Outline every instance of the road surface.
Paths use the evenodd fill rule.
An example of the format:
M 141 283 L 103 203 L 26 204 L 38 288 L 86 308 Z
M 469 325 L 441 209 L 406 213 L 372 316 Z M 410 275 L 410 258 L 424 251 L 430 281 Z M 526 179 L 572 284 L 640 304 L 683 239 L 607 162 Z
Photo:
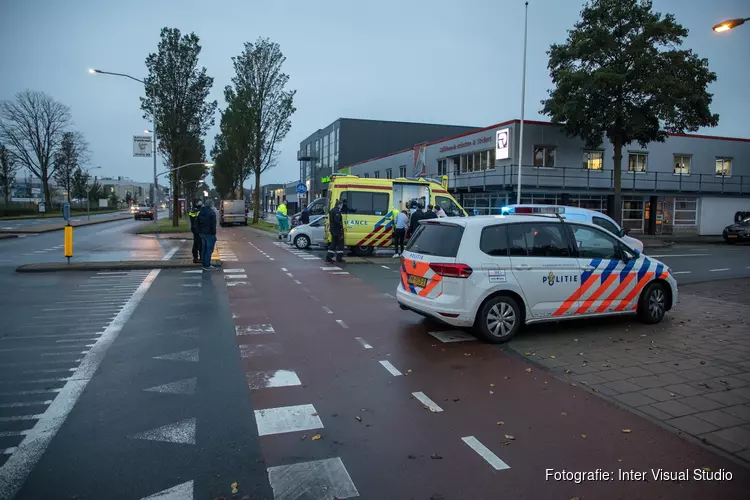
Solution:
M 42 218 L 31 218 L 10 220 L 0 219 L 0 230 L 5 230 L 5 231 L 22 228 L 27 229 L 32 229 L 36 226 L 41 226 L 65 221 L 62 217 L 46 217 Z M 115 212 L 105 213 L 92 213 L 90 216 L 90 220 L 93 220 L 127 214 L 130 213 L 127 211 L 123 211 L 119 213 Z M 89 217 L 85 214 L 83 215 L 75 214 L 70 220 L 74 222 L 83 222 L 89 220 Z
M 391 296 L 395 283 L 390 263 L 328 266 L 314 253 L 291 251 L 268 235 L 246 227 L 219 229 L 219 248 L 224 268 L 218 272 L 166 271 L 5 276 L 0 312 L 6 320 L 0 347 L 0 444 L 7 458 L 0 470 L 0 497 L 11 492 L 16 498 L 145 499 L 232 498 L 232 483 L 237 482 L 237 498 L 268 499 L 496 499 L 500 491 L 507 498 L 587 498 L 744 499 L 750 488 L 750 472 L 741 452 L 721 453 L 559 376 L 510 346 L 492 346 L 399 309 Z M 626 331 L 631 321 L 622 319 L 580 327 L 587 343 Z M 548 326 L 518 339 L 542 344 L 546 333 L 572 336 L 577 327 Z M 706 262 L 706 256 L 680 256 L 668 257 L 702 277 L 696 262 Z M 706 271 L 733 275 L 743 255 L 729 249 L 721 258 L 730 271 Z M 690 471 L 688 479 L 654 480 L 652 471 Z M 726 428 L 741 439 L 750 415 Z M 743 319 L 732 318 L 742 348 Z M 739 363 L 731 382 L 749 373 Z M 720 477 L 711 481 L 697 481 L 692 474 Z M 582 482 L 567 474 L 588 473 Z M 695 370 L 684 366 L 673 371 L 678 374 Z M 745 407 L 749 397 L 731 407 Z

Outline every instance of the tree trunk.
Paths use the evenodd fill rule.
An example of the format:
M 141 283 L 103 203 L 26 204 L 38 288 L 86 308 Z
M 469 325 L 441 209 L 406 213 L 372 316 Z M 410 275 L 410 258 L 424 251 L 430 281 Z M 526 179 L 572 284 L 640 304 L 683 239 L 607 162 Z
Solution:
M 259 211 L 263 209 L 260 202 L 260 171 L 255 169 L 255 188 L 253 191 L 253 223 L 257 224 L 259 219 Z
M 42 184 L 44 199 L 47 211 L 51 210 L 51 196 L 48 179 L 46 179 L 46 175 L 43 174 Z
M 179 184 L 178 179 L 179 171 L 175 170 L 172 174 L 173 194 L 173 204 L 172 223 L 173 227 L 177 227 L 179 224 L 180 207 L 179 200 Z M 178 166 L 172 161 L 172 168 L 176 168 Z
M 622 138 L 618 136 L 613 140 L 614 154 L 613 158 L 614 162 L 614 171 L 613 169 L 614 181 L 613 213 L 609 214 L 622 228 L 622 198 L 621 193 L 622 175 Z

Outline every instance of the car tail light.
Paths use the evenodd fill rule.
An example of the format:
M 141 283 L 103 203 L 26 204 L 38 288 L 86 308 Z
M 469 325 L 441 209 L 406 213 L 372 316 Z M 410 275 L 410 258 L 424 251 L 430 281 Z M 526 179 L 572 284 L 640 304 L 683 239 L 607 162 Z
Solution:
M 445 277 L 462 278 L 466 278 L 470 277 L 473 271 L 470 266 L 463 264 L 453 264 L 431 263 L 429 266 L 432 271 L 441 276 Z

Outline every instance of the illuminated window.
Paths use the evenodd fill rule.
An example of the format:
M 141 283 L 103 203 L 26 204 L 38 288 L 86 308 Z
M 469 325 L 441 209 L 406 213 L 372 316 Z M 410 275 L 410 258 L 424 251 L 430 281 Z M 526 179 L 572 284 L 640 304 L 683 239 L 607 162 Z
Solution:
M 674 168 L 673 173 L 677 175 L 690 175 L 691 160 L 691 156 L 685 155 L 674 155 L 674 162 L 673 160 Z
M 533 159 L 535 167 L 555 167 L 556 154 L 556 150 L 554 147 L 542 146 L 535 146 L 533 149 Z
M 583 156 L 583 168 L 590 170 L 603 170 L 603 151 L 597 151 L 593 150 L 591 151 L 584 151 Z
M 731 176 L 732 159 L 728 158 L 716 158 L 716 176 Z

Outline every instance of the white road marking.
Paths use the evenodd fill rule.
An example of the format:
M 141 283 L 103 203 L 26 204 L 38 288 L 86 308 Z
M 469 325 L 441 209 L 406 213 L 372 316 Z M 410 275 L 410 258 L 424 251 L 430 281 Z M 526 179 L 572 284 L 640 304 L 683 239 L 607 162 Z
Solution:
M 153 429 L 130 436 L 132 439 L 136 439 L 185 444 L 195 444 L 196 422 L 196 418 L 190 418 L 184 420 Z
M 340 271 L 338 272 L 334 272 L 330 274 L 339 275 L 347 275 L 351 273 L 344 271 Z
M 79 354 L 87 354 L 89 350 L 85 350 L 83 351 L 66 352 L 60 353 L 42 353 L 41 356 L 76 356 Z
M 326 306 L 322 306 L 322 309 L 328 314 L 333 314 L 333 312 L 330 308 Z
M 320 429 L 324 427 L 322 422 L 318 415 L 316 410 L 312 404 L 299 405 L 273 408 L 254 411 L 255 415 L 259 436 L 269 435 L 317 429 Z
M 189 274 L 195 274 L 202 273 L 202 269 L 197 269 L 199 270 L 192 270 L 182 271 L 182 273 Z
M 162 258 L 162 260 L 169 260 L 177 251 L 179 247 L 180 246 L 175 246 L 166 253 Z
M 199 349 L 191 349 L 193 350 L 188 350 L 154 357 L 153 359 L 166 360 L 178 361 L 197 362 L 199 361 Z
M 81 340 L 81 339 L 63 339 L 61 340 L 56 340 L 56 343 L 70 343 L 81 342 Z M 88 336 L 84 339 L 82 339 L 84 341 L 96 341 L 98 338 L 98 336 Z
M 291 278 L 293 278 L 293 274 L 289 272 L 285 273 Z
M 228 279 L 245 279 L 247 278 L 247 274 L 225 274 L 225 278 Z
M 126 271 L 115 271 L 111 272 L 97 272 L 97 275 L 126 275 L 129 273 Z
M 681 257 L 694 257 L 709 256 L 712 254 L 664 254 L 660 255 L 647 255 L 648 257 L 659 258 Z
M 63 388 L 52 388 L 48 389 L 38 390 L 16 391 L 10 391 L 0 392 L 0 396 L 12 396 L 25 395 L 44 394 L 54 392 L 61 393 Z
M 249 284 L 245 281 L 229 281 L 225 283 L 227 287 L 231 287 L 241 285 L 245 285 Z
M 355 341 L 356 340 L 366 349 L 371 349 L 374 348 L 363 339 L 364 338 L 359 337 L 355 337 Z
M 496 470 L 500 470 L 509 469 L 510 467 L 502 460 L 473 436 L 466 437 L 463 437 L 462 440 L 493 467 Z
M 287 269 L 283 267 L 281 269 L 283 272 L 287 272 Z
M 153 392 L 173 394 L 185 394 L 189 395 L 194 393 L 197 385 L 197 377 L 186 379 L 144 389 L 143 390 L 147 392 Z
M 292 280 L 296 283 L 294 284 L 300 285 L 301 283 L 300 281 L 295 279 L 296 280 Z
M 333 498 L 346 499 L 359 497 L 359 493 L 343 463 L 339 457 L 267 468 L 269 480 L 275 500 L 293 500 L 301 498 L 314 499 L 328 499 Z
M 343 320 L 337 319 L 336 321 L 342 328 L 347 329 L 349 328 Z
M 198 283 L 185 283 L 181 285 L 184 287 L 202 287 L 202 283 L 200 282 L 196 282 Z
M 0 453 L 4 454 L 9 455 L 13 454 L 17 449 L 17 447 L 11 447 L 4 449 L 0 450 Z
M 4 431 L 0 432 L 0 437 L 12 437 L 17 436 L 26 435 L 31 431 L 27 430 L 21 430 L 19 431 Z
M 712 269 L 708 271 L 710 272 L 719 272 L 728 271 L 731 269 L 727 268 L 720 268 L 716 269 Z
M 673 274 L 677 275 L 680 274 L 689 274 L 693 272 L 691 271 L 673 271 Z
M 324 266 L 319 268 L 324 271 L 341 271 L 342 269 L 343 268 L 332 266 L 330 267 Z
M 53 400 L 47 400 L 41 401 L 30 401 L 10 403 L 0 403 L 0 408 L 10 408 L 32 406 L 40 406 L 47 405 L 51 404 Z
M 194 496 L 194 483 L 192 480 L 180 484 L 168 489 L 163 490 L 147 497 L 142 498 L 141 500 L 193 500 Z
M 382 268 L 386 269 L 390 269 L 389 267 L 385 265 L 381 265 Z
M 476 337 L 464 332 L 456 330 L 447 331 L 427 332 L 432 336 L 444 343 L 460 342 L 467 341 L 477 341 Z
M 271 261 L 274 261 L 276 259 L 269 257 L 270 262 Z
M 243 344 L 239 345 L 241 356 L 243 358 L 248 358 L 256 356 L 269 355 L 277 354 L 281 352 L 281 345 L 278 343 L 271 343 L 267 344 Z
M 301 382 L 296 372 L 289 370 L 273 370 L 267 371 L 249 372 L 245 374 L 249 389 L 275 388 L 277 387 L 300 386 Z
M 246 270 L 241 268 L 237 268 L 235 269 L 224 269 L 223 272 L 227 274 L 236 273 L 244 273 L 245 271 Z
M 56 377 L 54 378 L 37 379 L 27 380 L 11 380 L 9 381 L 5 380 L 0 382 L 0 384 L 22 384 L 31 383 L 33 384 L 38 383 L 61 382 L 67 381 L 71 377 Z
M 432 412 L 441 412 L 444 410 L 422 392 L 414 392 L 411 394 Z
M 42 416 L 42 414 L 36 414 L 32 415 L 16 415 L 12 416 L 0 417 L 0 422 L 18 421 L 31 420 L 39 420 Z
M 390 373 L 394 376 L 400 376 L 403 374 L 391 364 L 390 361 L 385 360 L 383 361 L 379 361 L 380 364 Z
M 240 326 L 235 326 L 235 331 L 237 336 L 244 335 L 250 335 L 270 333 L 274 333 L 274 329 L 272 325 L 268 324 L 260 324 L 256 325 Z

